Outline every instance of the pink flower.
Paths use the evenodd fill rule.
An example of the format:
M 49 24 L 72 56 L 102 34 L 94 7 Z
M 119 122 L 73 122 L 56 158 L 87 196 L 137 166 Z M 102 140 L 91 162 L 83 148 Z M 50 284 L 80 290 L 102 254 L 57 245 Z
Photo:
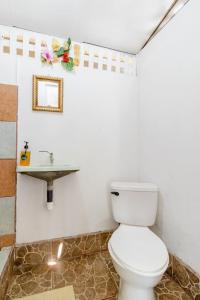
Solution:
M 45 52 L 42 53 L 42 58 L 45 62 L 50 63 L 54 62 L 53 61 L 53 54 L 47 49 L 43 51 Z

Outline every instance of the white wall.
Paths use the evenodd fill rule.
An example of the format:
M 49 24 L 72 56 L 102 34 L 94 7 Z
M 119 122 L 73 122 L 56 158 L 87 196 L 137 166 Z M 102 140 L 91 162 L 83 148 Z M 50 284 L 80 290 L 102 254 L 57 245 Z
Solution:
M 67 176 L 56 181 L 54 194 L 55 204 L 54 210 L 50 212 L 46 209 L 46 183 L 28 176 L 18 175 L 17 190 L 17 243 L 29 242 L 109 229 L 115 226 L 111 213 L 109 189 L 109 183 L 113 180 L 137 180 L 138 169 L 137 150 L 137 86 L 134 65 L 134 75 L 130 76 L 103 71 L 87 69 L 80 66 L 75 72 L 69 73 L 64 70 L 58 65 L 51 67 L 41 65 L 40 60 L 26 57 L 20 57 L 0 53 L 0 67 L 3 71 L 0 75 L 0 82 L 18 84 L 19 88 L 18 123 L 18 158 L 25 140 L 29 140 L 32 153 L 32 164 L 46 162 L 45 154 L 38 154 L 39 150 L 54 151 L 55 163 L 74 163 L 80 167 L 80 172 Z M 32 74 L 56 76 L 64 78 L 64 113 L 37 112 L 32 110 Z M 45 38 L 50 40 L 51 36 Z M 37 40 L 37 34 L 34 35 Z
M 0 59 L 0 83 L 3 84 L 11 84 L 15 85 L 17 80 L 17 71 L 16 67 L 17 63 L 16 58 L 13 56 L 9 56 L 6 54 L 2 54 L 1 52 Z
M 60 237 L 113 228 L 114 224 L 110 211 L 109 182 L 113 179 L 137 179 L 136 136 L 137 130 L 136 117 L 137 107 L 135 78 L 115 74 L 91 71 L 80 68 L 73 74 L 67 73 L 59 67 L 47 68 L 32 64 L 29 59 L 22 58 L 18 63 L 19 106 L 18 149 L 20 150 L 24 140 L 29 140 L 32 152 L 32 163 L 37 163 L 44 154 L 38 154 L 38 150 L 46 150 L 53 151 L 57 162 L 74 163 L 80 165 L 80 172 L 55 181 L 55 207 L 53 211 L 47 211 L 45 203 L 46 192 L 45 183 L 29 177 L 18 175 L 17 204 L 17 243 Z M 47 74 L 53 76 L 59 76 L 64 78 L 64 113 L 33 112 L 31 104 L 32 98 L 32 74 Z
M 200 32 L 200 21 L 199 17 L 200 5 L 199 0 L 191 0 L 171 22 L 164 28 L 138 56 L 140 117 L 140 180 L 153 182 L 157 183 L 160 189 L 159 206 L 159 214 L 157 222 L 158 228 L 170 251 L 182 259 L 197 271 L 200 272 L 200 173 L 200 44 L 199 40 Z
M 34 60 L 26 58 L 15 58 L 5 55 L 0 55 L 0 68 L 5 71 L 0 73 L 0 83 L 17 83 L 19 87 L 19 110 L 18 151 L 20 151 L 24 140 L 29 140 L 32 152 L 32 163 L 38 163 L 41 159 L 37 150 L 45 149 L 53 151 L 57 162 L 73 162 L 80 166 L 80 172 L 55 181 L 55 209 L 51 212 L 47 211 L 45 204 L 46 188 L 44 182 L 25 176 L 18 175 L 17 200 L 17 243 L 27 242 L 113 228 L 114 224 L 110 211 L 109 181 L 114 180 L 138 180 L 138 153 L 139 153 L 140 181 L 149 181 L 157 183 L 160 189 L 159 206 L 159 213 L 157 221 L 157 230 L 165 241 L 170 251 L 180 257 L 200 273 L 200 261 L 199 257 L 200 247 L 200 220 L 199 216 L 200 206 L 200 162 L 199 158 L 200 148 L 200 83 L 200 44 L 198 40 L 200 29 L 199 13 L 200 5 L 199 0 L 191 0 L 177 16 L 164 28 L 138 56 L 139 90 L 139 111 L 137 106 L 138 97 L 137 78 L 79 68 L 76 73 L 67 73 L 57 66 L 53 68 L 43 67 Z M 64 77 L 64 113 L 33 112 L 31 108 L 32 94 L 32 74 L 48 75 Z M 139 123 L 139 151 L 137 135 Z
M 32 153 L 32 163 L 37 163 L 39 159 L 38 150 L 47 149 L 54 152 L 57 161 L 72 162 L 80 166 L 80 172 L 58 180 L 55 184 L 55 209 L 51 212 L 47 211 L 45 205 L 45 184 L 35 179 L 18 175 L 17 207 L 17 239 L 18 243 L 108 229 L 114 226 L 110 210 L 109 185 L 110 180 L 137 180 L 138 163 L 137 150 L 138 109 L 137 104 L 137 78 L 108 73 L 97 72 L 79 68 L 75 74 L 65 72 L 59 67 L 49 68 L 33 63 L 30 59 L 18 58 L 17 75 L 16 79 L 19 86 L 19 129 L 18 152 L 26 138 L 30 141 Z M 200 250 L 200 220 L 199 216 L 200 206 L 200 190 L 199 186 L 200 170 L 199 154 L 200 150 L 200 87 L 199 83 L 200 73 L 200 45 L 198 41 L 200 23 L 198 13 L 200 6 L 198 0 L 191 0 L 185 7 L 153 40 L 138 56 L 140 117 L 139 121 L 140 135 L 140 180 L 156 182 L 160 189 L 159 214 L 157 222 L 158 230 L 171 252 L 177 255 L 199 272 L 200 268 L 199 254 Z M 33 112 L 31 108 L 32 94 L 32 74 L 44 74 L 65 77 L 64 114 L 38 112 Z

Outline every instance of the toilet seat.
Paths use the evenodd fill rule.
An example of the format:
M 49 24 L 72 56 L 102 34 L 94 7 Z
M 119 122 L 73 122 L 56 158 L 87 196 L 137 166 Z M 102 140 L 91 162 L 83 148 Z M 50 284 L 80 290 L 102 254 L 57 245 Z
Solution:
M 134 272 L 139 272 L 152 274 L 153 273 L 157 273 L 163 270 L 166 266 L 168 264 L 169 258 L 167 250 L 165 244 L 147 227 L 132 226 L 121 224 L 117 230 L 113 234 L 109 242 L 109 246 L 111 249 L 114 255 L 121 264 Z

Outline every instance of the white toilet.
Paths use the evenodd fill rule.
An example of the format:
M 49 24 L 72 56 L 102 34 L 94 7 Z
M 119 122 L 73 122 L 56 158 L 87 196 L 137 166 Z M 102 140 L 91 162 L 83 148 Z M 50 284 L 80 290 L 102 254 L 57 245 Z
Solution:
M 121 182 L 113 182 L 111 186 L 113 218 L 121 225 L 112 235 L 109 241 L 108 247 L 115 268 L 120 277 L 119 297 L 118 300 L 154 300 L 155 297 L 153 288 L 158 284 L 167 268 L 169 261 L 168 253 L 165 244 L 147 227 L 153 225 L 155 221 L 157 210 L 157 199 L 158 189 L 156 185 L 147 183 Z

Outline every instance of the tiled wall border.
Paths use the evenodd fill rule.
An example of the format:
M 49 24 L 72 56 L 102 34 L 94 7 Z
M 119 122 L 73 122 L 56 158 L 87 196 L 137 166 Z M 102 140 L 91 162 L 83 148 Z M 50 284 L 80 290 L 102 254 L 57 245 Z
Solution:
M 200 300 L 200 275 L 199 275 L 182 261 L 182 260 L 173 255 L 170 255 L 170 261 L 169 266 L 167 272 L 186 292 L 191 298 L 196 300 Z
M 113 231 L 103 231 L 95 233 L 87 234 L 80 235 L 76 236 L 51 240 L 46 241 L 36 242 L 29 244 L 16 245 L 15 250 L 15 266 L 19 266 L 22 264 L 40 264 L 45 263 L 49 261 L 58 259 L 63 260 L 67 260 L 84 255 L 90 255 L 102 251 L 107 250 L 108 245 L 108 241 L 111 236 Z M 62 247 L 62 251 L 59 255 L 59 248 Z
M 1 183 L 0 188 L 0 204 L 2 208 L 4 202 L 8 200 L 11 204 L 11 198 L 16 197 L 16 151 L 17 129 L 17 117 L 18 95 L 18 88 L 16 85 L 4 84 L 0 84 L 0 122 L 2 127 L 1 130 L 1 141 L 2 143 L 1 148 L 5 147 L 6 151 L 1 151 L 0 156 L 0 179 Z M 10 217 L 14 219 L 11 220 L 11 224 L 14 223 L 14 227 L 11 226 L 5 230 L 1 230 L 0 239 L 0 249 L 15 244 L 15 223 L 16 213 L 8 214 L 8 218 Z M 13 132 L 10 138 L 15 137 L 15 142 L 9 144 L 8 136 L 7 131 L 9 129 L 9 133 Z M 8 151 L 6 147 L 10 148 L 7 146 L 13 147 L 12 151 Z M 13 204 L 15 209 L 15 200 Z M 1 201 L 6 200 L 3 202 Z
M 16 236 L 14 232 L 13 234 L 9 234 L 3 235 L 0 236 L 0 249 L 6 247 L 11 246 L 15 244 L 15 240 Z
M 4 300 L 5 295 L 12 275 L 14 263 L 14 250 L 13 248 L 8 258 L 7 262 L 1 275 L 0 276 L 0 300 Z
M 84 43 L 80 44 L 81 43 L 72 42 L 72 47 L 70 51 L 70 56 L 75 59 L 75 69 L 80 67 L 96 72 L 109 72 L 113 74 L 117 74 L 129 76 L 133 76 L 135 73 L 135 56 L 130 54 L 121 52 L 92 45 Z M 24 30 L 16 28 L 0 25 L 0 53 L 1 55 L 21 57 L 28 57 L 32 60 L 37 60 L 37 63 L 40 63 L 41 59 L 41 54 L 46 48 L 51 49 L 52 41 L 53 37 L 47 35 L 31 32 Z M 59 38 L 55 38 L 63 45 L 64 40 Z

